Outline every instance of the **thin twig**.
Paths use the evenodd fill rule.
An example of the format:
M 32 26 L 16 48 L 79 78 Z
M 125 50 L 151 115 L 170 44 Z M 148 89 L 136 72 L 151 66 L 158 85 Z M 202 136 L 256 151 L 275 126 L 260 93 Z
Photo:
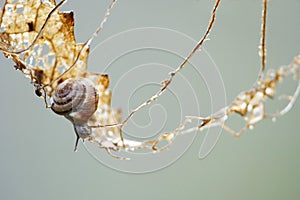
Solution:
M 261 28 L 261 32 L 260 47 L 259 54 L 261 58 L 261 69 L 259 74 L 258 81 L 262 81 L 264 74 L 264 72 L 266 64 L 266 31 L 267 13 L 267 6 L 268 0 L 263 0 L 262 18 Z
M 220 3 L 221 0 L 216 0 L 215 4 L 213 8 L 209 24 L 208 25 L 207 29 L 204 35 L 199 41 L 197 44 L 185 59 L 181 65 L 175 70 L 170 73 L 170 77 L 162 82 L 162 86 L 158 92 L 149 99 L 137 107 L 132 111 L 131 112 L 122 123 L 116 124 L 107 124 L 101 125 L 91 126 L 92 128 L 105 127 L 114 127 L 118 126 L 122 127 L 126 125 L 128 122 L 133 116 L 136 113 L 141 109 L 155 101 L 165 92 L 175 76 L 176 76 L 179 71 L 185 67 L 185 66 L 194 55 L 200 48 L 206 40 L 214 24 L 216 16 L 216 12 Z

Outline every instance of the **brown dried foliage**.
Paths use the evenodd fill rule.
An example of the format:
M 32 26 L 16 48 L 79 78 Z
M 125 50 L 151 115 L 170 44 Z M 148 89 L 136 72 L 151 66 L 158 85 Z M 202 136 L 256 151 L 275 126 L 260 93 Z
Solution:
M 99 98 L 98 109 L 86 125 L 93 131 L 89 141 L 97 144 L 108 151 L 124 149 L 134 150 L 144 148 L 154 151 L 162 150 L 168 146 L 157 148 L 158 144 L 163 140 L 170 144 L 177 135 L 189 133 L 194 131 L 216 126 L 222 126 L 227 131 L 237 137 L 263 119 L 281 116 L 291 109 L 300 91 L 300 78 L 299 74 L 300 56 L 296 57 L 290 65 L 281 67 L 277 70 L 269 70 L 265 76 L 266 56 L 266 26 L 267 0 L 263 0 L 262 19 L 260 52 L 261 60 L 261 70 L 256 83 L 250 90 L 242 92 L 231 104 L 208 117 L 187 116 L 185 121 L 175 130 L 161 135 L 150 141 L 134 141 L 128 140 L 122 136 L 122 129 L 136 112 L 157 100 L 166 90 L 174 78 L 185 66 L 201 47 L 206 40 L 213 27 L 220 0 L 216 0 L 206 32 L 180 66 L 170 74 L 169 78 L 163 81 L 160 90 L 149 99 L 135 109 L 121 122 L 121 116 L 120 111 L 110 109 L 111 92 L 108 90 L 109 80 L 108 76 L 89 72 L 87 68 L 87 63 L 89 51 L 89 45 L 102 29 L 104 24 L 107 20 L 111 10 L 117 1 L 112 1 L 99 27 L 88 41 L 83 44 L 77 44 L 74 35 L 74 20 L 72 12 L 59 12 L 58 8 L 66 2 L 65 0 L 56 5 L 54 0 L 42 1 L 29 0 L 25 3 L 7 0 L 0 15 L 0 49 L 7 57 L 12 58 L 16 65 L 16 69 L 21 70 L 26 77 L 30 78 L 36 89 L 36 93 L 44 98 L 47 106 L 47 97 L 51 97 L 52 93 L 57 85 L 65 79 L 77 77 L 85 77 L 91 79 L 97 87 Z M 287 106 L 279 112 L 274 114 L 265 114 L 265 107 L 266 99 L 275 97 L 277 83 L 292 74 L 298 85 L 296 90 L 292 95 L 287 96 L 288 102 Z M 246 125 L 239 131 L 234 131 L 224 123 L 232 114 L 237 114 L 244 118 Z M 200 125 L 196 127 L 186 128 L 192 120 L 200 120 Z

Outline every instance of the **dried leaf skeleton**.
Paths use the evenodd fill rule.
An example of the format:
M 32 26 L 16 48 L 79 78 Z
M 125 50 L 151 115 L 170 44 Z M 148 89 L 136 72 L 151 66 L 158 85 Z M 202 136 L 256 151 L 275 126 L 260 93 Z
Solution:
M 265 72 L 266 52 L 265 39 L 267 0 L 263 1 L 261 52 L 262 65 L 258 80 L 254 87 L 238 96 L 232 103 L 218 112 L 207 117 L 188 116 L 184 122 L 175 130 L 159 135 L 156 139 L 149 141 L 133 141 L 122 137 L 122 129 L 136 112 L 158 99 L 166 90 L 176 76 L 196 53 L 206 40 L 213 27 L 220 0 L 215 1 L 210 21 L 205 34 L 179 67 L 175 71 L 171 72 L 169 78 L 163 81 L 160 90 L 149 99 L 135 109 L 122 122 L 120 110 L 111 109 L 111 92 L 109 88 L 109 79 L 108 75 L 93 73 L 88 71 L 87 64 L 89 52 L 89 46 L 92 41 L 102 29 L 117 1 L 113 0 L 109 6 L 100 25 L 91 38 L 82 44 L 76 44 L 74 33 L 74 17 L 72 12 L 61 12 L 57 10 L 67 1 L 62 1 L 56 5 L 55 0 L 43 1 L 37 1 L 31 0 L 18 2 L 7 0 L 4 5 L 0 17 L 1 22 L 0 47 L 2 52 L 16 63 L 15 67 L 28 77 L 35 88 L 36 94 L 44 99 L 47 108 L 51 108 L 56 113 L 65 117 L 73 124 L 77 137 L 75 148 L 76 149 L 80 138 L 96 144 L 109 152 L 124 149 L 134 150 L 139 149 L 148 149 L 155 152 L 165 149 L 157 146 L 162 141 L 172 142 L 176 136 L 194 131 L 216 126 L 221 126 L 234 136 L 239 136 L 258 122 L 269 117 L 277 117 L 286 113 L 293 105 L 299 93 L 299 70 L 300 56 L 296 57 L 290 65 L 283 67 L 276 71 Z M 280 80 L 293 74 L 298 84 L 296 91 L 290 96 L 288 105 L 279 113 L 270 115 L 266 114 L 264 107 L 267 98 L 274 98 L 276 87 Z M 234 113 L 241 115 L 246 121 L 245 127 L 240 131 L 236 132 L 225 124 L 226 120 Z M 186 129 L 186 125 L 193 120 L 200 120 L 200 126 Z

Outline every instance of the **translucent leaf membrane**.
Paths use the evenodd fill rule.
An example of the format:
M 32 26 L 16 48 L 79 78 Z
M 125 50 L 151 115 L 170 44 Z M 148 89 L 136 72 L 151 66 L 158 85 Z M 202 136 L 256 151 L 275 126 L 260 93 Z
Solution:
M 204 35 L 179 67 L 170 73 L 170 77 L 162 82 L 160 90 L 149 99 L 137 107 L 121 123 L 121 111 L 111 109 L 111 93 L 109 89 L 109 76 L 87 71 L 87 61 L 89 53 L 89 45 L 102 29 L 116 1 L 112 0 L 100 25 L 90 39 L 85 44 L 77 44 L 74 35 L 74 18 L 72 12 L 61 12 L 57 10 L 67 0 L 62 0 L 57 6 L 54 0 L 26 0 L 7 0 L 4 5 L 0 14 L 0 50 L 8 57 L 13 59 L 16 64 L 15 68 L 22 71 L 31 81 L 36 88 L 36 95 L 44 97 L 47 106 L 47 97 L 51 98 L 58 84 L 69 78 L 87 78 L 91 81 L 99 97 L 96 110 L 84 125 L 72 120 L 76 134 L 81 133 L 87 140 L 108 151 L 115 150 L 129 150 L 148 149 L 153 152 L 161 151 L 166 148 L 177 136 L 195 131 L 217 126 L 221 126 L 234 136 L 238 137 L 248 129 L 252 129 L 255 124 L 267 118 L 275 118 L 283 115 L 291 109 L 300 91 L 300 56 L 296 57 L 290 65 L 281 67 L 277 70 L 270 70 L 265 75 L 266 53 L 265 37 L 266 23 L 267 0 L 263 0 L 262 31 L 260 50 L 262 62 L 261 70 L 256 83 L 250 90 L 242 92 L 232 103 L 207 117 L 187 116 L 185 121 L 175 130 L 162 134 L 150 141 L 133 141 L 122 137 L 122 129 L 135 113 L 157 100 L 167 89 L 177 74 L 181 71 L 200 48 L 206 40 L 214 24 L 216 13 L 220 0 L 216 0 L 211 15 L 207 29 Z M 281 110 L 273 114 L 267 114 L 265 110 L 266 100 L 275 98 L 277 87 L 281 80 L 291 77 L 297 82 L 297 87 L 293 94 L 285 95 L 288 104 Z M 235 130 L 225 124 L 234 114 L 241 117 L 246 124 L 240 130 Z M 199 121 L 199 126 L 191 126 L 191 121 Z
M 121 111 L 110 109 L 111 99 L 111 92 L 108 88 L 109 84 L 109 79 L 108 75 L 103 75 L 87 71 L 87 61 L 89 53 L 89 46 L 85 44 L 77 44 L 75 40 L 74 31 L 74 17 L 73 12 L 62 12 L 58 11 L 59 6 L 65 2 L 63 0 L 57 6 L 54 0 L 45 1 L 29 0 L 25 1 L 21 0 L 19 1 L 7 0 L 3 6 L 0 15 L 0 48 L 7 58 L 12 58 L 16 65 L 15 68 L 22 71 L 25 76 L 28 77 L 37 89 L 38 97 L 44 94 L 40 91 L 41 87 L 45 93 L 44 97 L 47 105 L 46 97 L 51 97 L 58 84 L 69 78 L 88 78 L 93 82 L 99 97 L 97 110 L 89 120 L 87 126 L 95 126 L 101 124 L 112 124 L 119 123 L 121 119 Z M 115 141 L 118 137 L 120 141 L 120 127 L 109 127 L 93 129 L 89 140 L 101 144 L 107 144 L 107 141 Z
M 45 1 L 38 1 L 34 0 L 22 1 L 17 1 L 7 0 L 2 10 L 0 25 L 1 31 L 0 35 L 1 47 L 7 57 L 12 57 L 17 66 L 25 75 L 30 78 L 33 83 L 50 86 L 46 88 L 47 95 L 50 97 L 58 82 L 51 82 L 57 79 L 75 62 L 75 66 L 65 76 L 61 77 L 61 81 L 68 78 L 80 76 L 84 76 L 87 72 L 87 60 L 89 51 L 88 47 L 83 48 L 83 44 L 76 44 L 74 33 L 74 21 L 73 12 L 59 12 L 57 9 L 53 10 L 56 6 L 55 0 Z M 76 64 L 75 61 L 80 52 L 80 55 Z
M 108 75 L 103 75 L 87 71 L 87 62 L 89 51 L 89 45 L 94 35 L 84 44 L 77 44 L 74 35 L 74 17 L 72 12 L 59 12 L 58 8 L 64 1 L 57 5 L 54 0 L 50 1 L 38 1 L 34 0 L 24 1 L 15 1 L 7 0 L 4 5 L 0 17 L 0 47 L 6 57 L 12 58 L 16 65 L 16 69 L 21 70 L 26 77 L 30 78 L 37 90 L 38 96 L 42 96 L 41 88 L 45 93 L 44 97 L 48 108 L 46 97 L 51 98 L 58 84 L 62 83 L 64 80 L 72 78 L 87 78 L 92 81 L 99 97 L 98 102 L 97 109 L 85 124 L 79 126 L 76 121 L 72 121 L 76 132 L 88 135 L 87 140 L 107 150 L 115 150 L 126 149 L 133 150 L 142 148 L 151 149 L 156 149 L 152 146 L 159 141 L 149 141 L 145 142 L 133 141 L 122 138 L 121 132 L 122 128 L 121 119 L 121 111 L 111 109 L 111 92 L 108 88 L 109 84 L 109 79 Z M 113 0 L 101 24 L 94 34 L 96 34 L 101 30 L 115 2 Z
M 197 129 L 201 130 L 212 127 L 217 126 L 223 126 L 224 129 L 234 136 L 237 137 L 241 136 L 247 129 L 252 129 L 255 124 L 267 118 L 274 118 L 279 117 L 283 115 L 291 109 L 295 102 L 299 94 L 300 90 L 300 55 L 295 57 L 293 62 L 289 65 L 280 67 L 277 71 L 270 69 L 266 74 L 264 79 L 259 81 L 249 90 L 241 93 L 236 98 L 231 104 L 212 115 L 208 117 L 204 117 L 190 116 L 186 118 L 193 120 L 200 120 L 200 125 Z M 276 94 L 276 90 L 279 83 L 288 78 L 292 78 L 296 82 L 297 86 L 295 90 L 292 94 L 286 94 L 284 95 L 287 102 L 284 108 L 273 114 L 266 113 L 265 109 L 267 101 L 267 99 L 271 99 L 277 98 Z M 245 122 L 245 126 L 240 130 L 234 130 L 226 125 L 226 121 L 234 114 L 241 116 Z M 282 97 L 281 94 L 278 98 Z M 187 130 L 184 132 L 188 132 Z

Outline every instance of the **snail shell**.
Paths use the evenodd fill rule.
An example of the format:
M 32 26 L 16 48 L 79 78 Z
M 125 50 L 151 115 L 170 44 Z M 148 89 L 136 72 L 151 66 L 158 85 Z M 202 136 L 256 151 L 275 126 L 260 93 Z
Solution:
M 86 78 L 69 78 L 58 85 L 55 90 L 50 100 L 51 104 L 51 109 L 57 114 L 65 116 L 68 119 L 75 125 L 81 125 L 86 124 L 89 118 L 93 115 L 97 108 L 98 102 L 99 97 L 95 87 L 92 81 Z

